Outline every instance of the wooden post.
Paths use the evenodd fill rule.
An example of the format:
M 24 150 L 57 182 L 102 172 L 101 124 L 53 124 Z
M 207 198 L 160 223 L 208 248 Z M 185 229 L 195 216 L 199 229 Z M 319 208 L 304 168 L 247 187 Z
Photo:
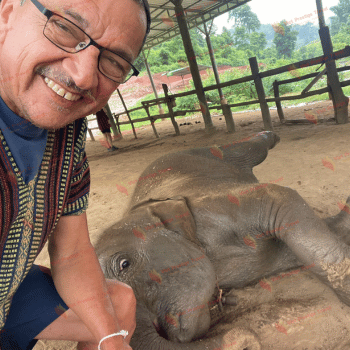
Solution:
M 165 95 L 166 101 L 168 108 L 170 117 L 175 130 L 176 136 L 180 135 L 180 131 L 177 123 L 174 116 L 173 105 L 175 99 L 169 96 L 168 93 L 168 88 L 166 84 L 162 84 L 163 90 Z
M 119 119 L 120 116 L 118 115 L 117 117 L 114 113 L 114 117 L 116 120 L 117 127 L 118 129 L 120 134 L 121 134 L 121 130 L 120 126 Z
M 110 124 L 113 132 L 114 136 L 115 139 L 119 139 L 123 137 L 122 136 L 119 132 L 116 126 L 111 110 L 108 104 L 108 103 L 103 107 L 106 109 L 107 113 L 106 113 L 109 119 Z
M 128 117 L 130 123 L 132 127 L 133 133 L 136 140 L 137 138 L 137 137 L 135 129 L 133 123 L 133 121 L 132 121 L 128 111 L 126 105 L 122 96 L 118 88 L 117 90 L 118 94 L 124 107 L 126 113 Z
M 232 133 L 235 132 L 235 126 L 233 117 L 231 109 L 227 103 L 226 104 L 222 104 L 222 108 L 223 114 L 225 118 L 227 129 L 228 133 Z
M 328 81 L 331 93 L 336 122 L 339 124 L 343 124 L 348 122 L 348 107 L 349 99 L 345 96 L 341 87 L 338 74 L 336 68 L 335 60 L 332 59 L 333 55 L 333 48 L 331 39 L 329 29 L 325 24 L 323 9 L 321 0 L 316 0 L 316 2 L 319 20 L 319 27 L 320 25 L 319 33 L 324 54 L 327 59 L 325 63 L 326 64 L 327 74 Z
M 215 132 L 215 126 L 213 125 L 202 83 L 195 54 L 191 40 L 185 16 L 185 12 L 180 0 L 170 0 L 175 6 L 175 14 L 182 39 L 184 46 L 185 51 L 189 65 L 195 88 L 196 92 L 199 102 L 205 125 L 205 131 L 210 134 Z
M 159 98 L 158 95 L 154 82 L 150 69 L 148 63 L 147 58 L 145 54 L 144 50 L 142 50 L 143 58 L 144 56 L 144 61 L 147 71 L 151 84 L 153 91 L 155 95 L 155 98 L 157 99 Z M 159 114 L 164 114 L 164 111 L 161 104 L 158 104 Z
M 145 109 L 148 117 L 151 123 L 152 128 L 157 139 L 158 137 L 159 139 L 159 134 L 158 134 L 154 124 L 154 121 L 150 114 L 149 109 L 149 107 L 147 103 L 142 102 L 143 106 Z
M 95 141 L 95 139 L 92 132 L 90 128 L 86 129 L 88 130 L 90 137 L 92 141 Z
M 278 97 L 279 99 L 279 85 L 277 80 L 275 80 L 273 84 L 274 96 L 276 99 L 276 104 L 278 115 L 281 122 L 282 124 L 285 120 L 284 113 L 282 108 L 281 101 L 279 100 L 277 100 Z
M 256 57 L 252 57 L 248 59 L 250 60 L 249 61 L 252 73 L 254 77 L 255 86 L 258 96 L 261 110 L 264 124 L 264 129 L 272 131 L 273 129 L 271 118 L 268 105 L 266 101 L 266 97 L 262 81 L 259 75 L 259 70 L 257 61 Z
M 227 126 L 227 130 L 229 133 L 233 133 L 235 131 L 235 127 L 231 109 L 228 105 L 223 93 L 222 88 L 219 87 L 218 90 L 221 106 L 222 104 L 222 111 L 225 118 L 226 126 Z M 220 85 L 220 79 L 214 54 L 214 51 L 211 43 L 210 34 L 213 23 L 213 20 L 212 22 L 209 30 L 208 30 L 205 22 L 203 17 L 203 20 L 204 32 L 208 49 L 209 54 L 211 61 L 212 66 L 216 83 Z
M 320 72 L 318 74 L 308 85 L 301 93 L 301 95 L 302 95 L 308 92 L 313 86 L 314 85 L 320 80 L 325 73 L 326 73 L 327 69 L 326 68 L 324 69 Z

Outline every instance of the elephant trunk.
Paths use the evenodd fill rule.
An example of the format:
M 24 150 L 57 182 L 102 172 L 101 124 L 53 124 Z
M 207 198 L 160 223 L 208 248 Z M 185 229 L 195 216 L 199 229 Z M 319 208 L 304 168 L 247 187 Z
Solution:
M 248 331 L 243 329 L 235 328 L 224 334 L 216 336 L 216 337 L 198 340 L 188 343 L 177 343 L 169 341 L 158 334 L 153 324 L 148 311 L 144 306 L 138 304 L 136 315 L 137 326 L 130 343 L 133 350 L 260 350 L 261 347 L 255 335 Z

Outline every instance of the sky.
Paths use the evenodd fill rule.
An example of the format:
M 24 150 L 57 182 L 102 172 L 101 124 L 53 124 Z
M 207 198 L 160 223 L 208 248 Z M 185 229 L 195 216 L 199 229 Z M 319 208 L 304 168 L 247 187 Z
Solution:
M 318 24 L 316 9 L 316 0 L 253 0 L 247 3 L 259 19 L 262 24 L 272 24 L 280 21 L 284 19 L 290 24 L 304 24 L 309 21 L 317 25 Z M 324 11 L 325 19 L 335 15 L 329 8 L 338 4 L 340 0 L 322 0 Z M 228 29 L 233 25 L 234 21 L 227 23 L 228 14 L 225 14 L 215 19 L 214 23 L 218 26 L 220 33 L 224 25 Z

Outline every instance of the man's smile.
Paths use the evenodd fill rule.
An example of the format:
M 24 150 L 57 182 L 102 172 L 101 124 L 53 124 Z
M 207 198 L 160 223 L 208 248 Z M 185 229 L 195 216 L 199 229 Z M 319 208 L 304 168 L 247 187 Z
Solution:
M 78 94 L 74 94 L 68 91 L 67 90 L 57 83 L 46 77 L 44 79 L 48 87 L 52 89 L 58 95 L 70 101 L 76 101 L 81 98 L 81 95 Z

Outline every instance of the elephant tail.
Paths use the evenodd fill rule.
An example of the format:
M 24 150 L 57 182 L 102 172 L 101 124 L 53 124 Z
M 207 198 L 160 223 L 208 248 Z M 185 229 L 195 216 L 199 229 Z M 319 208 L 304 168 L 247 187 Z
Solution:
M 148 311 L 144 306 L 138 304 L 136 314 L 137 324 L 136 329 L 131 340 L 130 344 L 133 350 L 260 350 L 261 348 L 260 344 L 255 335 L 251 332 L 247 330 L 239 328 L 235 328 L 225 333 L 225 334 L 216 336 L 216 337 L 199 340 L 188 343 L 177 343 L 169 341 L 158 334 L 153 324 Z

